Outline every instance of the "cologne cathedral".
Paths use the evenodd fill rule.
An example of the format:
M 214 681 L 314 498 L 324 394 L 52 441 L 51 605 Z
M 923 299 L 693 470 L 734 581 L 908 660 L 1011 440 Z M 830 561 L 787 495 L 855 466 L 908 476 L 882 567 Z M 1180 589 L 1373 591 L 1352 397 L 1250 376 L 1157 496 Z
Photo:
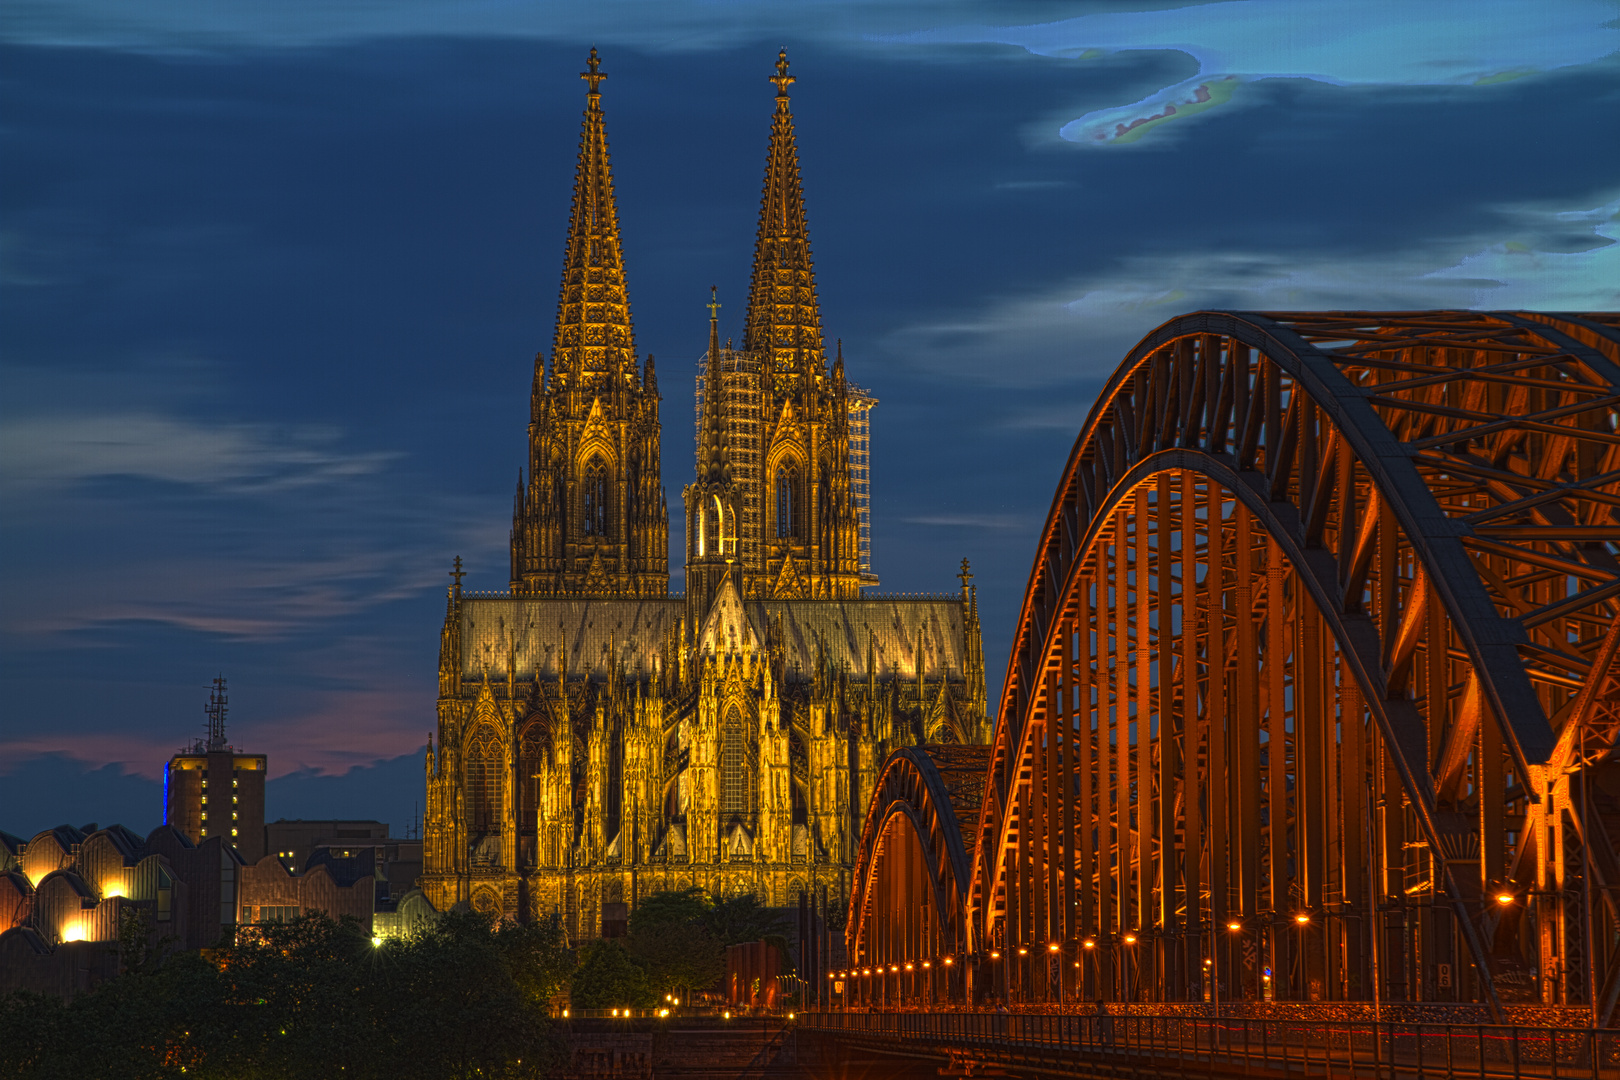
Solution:
M 437 742 L 428 749 L 423 890 L 440 911 L 458 903 L 521 921 L 560 913 L 575 939 L 599 935 L 603 911 L 660 890 L 700 886 L 716 896 L 753 894 L 769 905 L 794 904 L 801 892 L 847 898 L 862 820 L 879 764 L 899 745 L 988 742 L 984 669 L 975 595 L 964 560 L 960 591 L 929 598 L 871 596 L 868 427 L 875 399 L 848 380 L 840 347 L 828 369 L 805 215 L 784 52 L 770 81 L 777 87 L 742 348 L 720 343 L 718 303 L 710 303 L 708 346 L 698 369 L 696 478 L 684 487 L 685 596 L 668 593 L 669 521 L 660 469 L 660 395 L 652 356 L 637 357 L 601 102 L 599 62 L 593 49 L 584 79 L 589 86 L 551 355 L 536 358 L 526 463 L 514 502 L 509 593 L 463 592 L 459 559 L 441 635 Z

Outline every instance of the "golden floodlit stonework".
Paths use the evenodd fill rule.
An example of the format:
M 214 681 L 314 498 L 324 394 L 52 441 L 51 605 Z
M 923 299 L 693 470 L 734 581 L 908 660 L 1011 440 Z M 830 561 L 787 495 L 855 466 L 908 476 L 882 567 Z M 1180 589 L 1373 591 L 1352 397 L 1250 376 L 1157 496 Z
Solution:
M 696 477 L 685 489 L 686 596 L 668 594 L 668 526 L 659 461 L 659 393 L 651 356 L 638 371 L 600 99 L 601 74 L 594 49 L 553 353 L 536 359 L 528 471 L 518 488 L 512 532 L 510 592 L 477 595 L 452 586 L 441 641 L 437 742 L 428 750 L 423 889 L 440 911 L 458 903 L 521 920 L 559 913 L 576 939 L 600 933 L 602 905 L 695 885 L 718 895 L 754 894 L 769 905 L 791 904 L 807 888 L 847 898 L 864 810 L 880 761 L 900 745 L 989 741 L 982 649 L 974 589 L 964 560 L 960 589 L 932 597 L 875 597 L 869 545 L 869 416 L 877 400 L 846 380 L 841 347 L 828 370 L 794 138 L 785 53 L 772 80 L 777 90 L 743 348 L 721 345 L 715 300 L 699 384 Z

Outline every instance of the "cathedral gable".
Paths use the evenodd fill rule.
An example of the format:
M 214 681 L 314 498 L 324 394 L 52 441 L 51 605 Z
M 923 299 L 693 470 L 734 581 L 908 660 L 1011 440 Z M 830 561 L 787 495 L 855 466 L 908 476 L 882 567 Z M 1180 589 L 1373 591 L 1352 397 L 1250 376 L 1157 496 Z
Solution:
M 809 597 L 809 585 L 789 550 L 785 556 L 771 594 L 772 599 L 792 599 Z
M 700 647 L 703 652 L 720 655 L 734 651 L 747 653 L 757 651 L 763 638 L 756 630 L 733 580 L 728 576 L 717 592 L 700 639 Z

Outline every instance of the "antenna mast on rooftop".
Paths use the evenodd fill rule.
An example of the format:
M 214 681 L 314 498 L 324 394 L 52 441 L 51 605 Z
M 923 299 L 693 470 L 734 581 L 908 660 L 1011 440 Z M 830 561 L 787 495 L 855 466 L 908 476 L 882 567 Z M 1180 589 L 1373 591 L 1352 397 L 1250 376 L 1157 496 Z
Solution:
M 214 679 L 209 701 L 205 708 L 207 719 L 207 748 L 210 752 L 227 750 L 225 738 L 225 721 L 228 699 L 226 678 L 221 674 Z

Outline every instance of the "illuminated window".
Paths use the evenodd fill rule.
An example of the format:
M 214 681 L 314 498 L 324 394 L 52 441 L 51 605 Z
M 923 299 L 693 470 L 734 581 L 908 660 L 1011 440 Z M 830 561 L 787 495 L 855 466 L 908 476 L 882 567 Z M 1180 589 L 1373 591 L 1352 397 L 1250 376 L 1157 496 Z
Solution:
M 582 530 L 585 536 L 608 537 L 609 484 L 607 466 L 599 456 L 593 456 L 585 468 L 582 479 Z
M 739 714 L 734 708 L 727 717 L 722 737 L 721 760 L 721 809 L 723 814 L 741 814 L 747 812 L 747 796 L 744 778 L 744 736 L 743 725 Z
M 801 514 L 799 490 L 799 478 L 797 468 L 790 464 L 785 464 L 776 471 L 776 537 L 781 538 L 790 538 L 799 536 L 799 518 Z
M 234 805 L 240 801 L 237 796 L 233 795 L 232 801 Z
M 466 806 L 471 829 L 475 832 L 486 832 L 499 827 L 503 791 L 502 776 L 503 755 L 498 737 L 493 730 L 486 727 L 479 730 L 468 748 L 466 770 Z
M 236 828 L 232 828 L 231 835 L 234 837 L 238 835 L 238 831 Z

